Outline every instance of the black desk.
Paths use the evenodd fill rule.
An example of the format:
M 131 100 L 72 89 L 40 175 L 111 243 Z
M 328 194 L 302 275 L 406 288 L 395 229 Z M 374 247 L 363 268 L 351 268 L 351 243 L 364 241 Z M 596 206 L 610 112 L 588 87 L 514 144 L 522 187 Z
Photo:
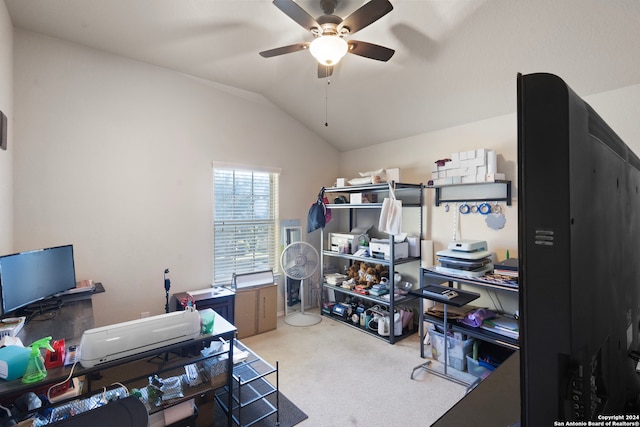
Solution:
M 56 316 L 45 320 L 37 320 L 38 317 L 27 322 L 17 336 L 26 347 L 36 340 L 49 336 L 55 340 L 64 338 L 66 347 L 79 344 L 84 330 L 93 328 L 93 320 L 92 300 L 89 296 L 82 298 L 75 298 L 71 301 L 67 301 L 58 309 L 54 312 Z M 10 381 L 0 380 L 0 401 L 9 396 L 15 396 L 40 387 L 55 384 L 65 379 L 70 371 L 70 367 L 48 368 L 46 379 L 33 384 L 23 384 L 20 379 Z
M 93 328 L 93 317 L 92 304 L 90 296 L 82 298 L 74 296 L 73 300 L 64 303 L 55 317 L 41 321 L 33 320 L 25 325 L 18 335 L 25 345 L 29 345 L 33 340 L 49 336 L 55 339 L 65 338 L 65 345 L 79 344 L 84 330 Z M 206 335 L 201 335 L 195 339 L 150 350 L 110 362 L 100 364 L 90 368 L 85 368 L 77 364 L 73 372 L 73 377 L 84 376 L 90 379 L 92 374 L 140 360 L 147 360 L 155 356 L 184 349 L 203 348 L 212 342 L 222 338 L 229 342 L 227 373 L 226 384 L 231 384 L 233 369 L 233 352 L 235 336 L 237 332 L 237 328 L 222 317 L 216 313 L 213 332 Z M 46 378 L 36 383 L 30 384 L 23 384 L 20 379 L 9 381 L 0 380 L 0 401 L 10 401 L 29 391 L 39 389 L 62 382 L 68 377 L 71 371 L 71 366 L 48 369 Z M 183 365 L 205 358 L 198 356 L 180 359 Z M 87 390 L 83 390 L 83 398 L 91 394 L 91 381 L 87 381 Z M 231 407 L 233 394 L 229 393 L 229 407 Z M 232 426 L 232 418 L 228 417 L 228 426 Z
M 51 335 L 53 340 L 64 338 L 66 346 L 80 343 L 80 339 L 84 331 L 94 327 L 94 321 L 92 303 L 92 295 L 106 292 L 101 282 L 95 282 L 93 291 L 64 294 L 37 302 L 20 310 L 16 315 L 27 317 L 27 323 L 17 335 L 26 347 L 34 341 Z M 43 312 L 40 314 L 35 314 L 38 310 Z
M 474 388 L 432 425 L 432 427 L 486 426 L 497 426 L 506 427 L 518 425 L 520 418 L 520 386 L 519 351 L 516 351 L 483 381 Z
M 430 368 L 431 360 L 415 367 L 411 374 L 411 379 L 413 379 L 415 371 L 419 369 L 425 370 L 433 374 L 450 380 L 463 385 L 468 385 L 468 384 L 454 377 L 448 376 L 447 371 L 448 360 L 447 307 L 451 305 L 458 308 L 471 302 L 480 297 L 478 293 L 454 289 L 459 295 L 451 299 L 444 297 L 437 296 L 431 293 L 425 293 L 424 290 L 427 287 L 445 290 L 453 288 L 432 284 L 410 291 L 409 294 L 420 297 L 419 312 L 419 319 L 420 337 L 424 336 L 424 299 L 428 299 L 434 301 L 442 303 L 444 307 L 444 330 L 443 334 L 444 340 L 444 374 Z M 420 345 L 421 347 L 421 357 L 424 358 L 424 344 L 421 339 Z
M 29 346 L 34 341 L 44 337 L 51 336 L 53 340 L 64 339 L 67 347 L 74 344 L 78 345 L 84 331 L 94 327 L 94 321 L 92 305 L 92 299 L 89 297 L 87 298 L 64 302 L 61 308 L 51 312 L 54 317 L 48 319 L 46 314 L 37 316 L 30 320 L 17 335 L 21 340 L 25 346 Z

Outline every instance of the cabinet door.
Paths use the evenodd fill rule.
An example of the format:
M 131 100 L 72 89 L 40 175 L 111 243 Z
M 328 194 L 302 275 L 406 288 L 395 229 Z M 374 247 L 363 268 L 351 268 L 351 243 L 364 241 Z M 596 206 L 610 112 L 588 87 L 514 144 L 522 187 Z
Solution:
M 237 291 L 235 298 L 235 325 L 238 330 L 238 338 L 244 338 L 257 334 L 257 307 L 258 289 L 247 289 L 243 290 Z
M 228 321 L 233 324 L 235 320 L 234 317 L 234 296 L 225 296 L 223 297 L 219 297 L 198 301 L 196 306 L 199 310 L 202 309 L 210 308 L 215 311 Z
M 260 333 L 271 330 L 276 329 L 277 323 L 277 284 L 259 288 L 258 299 L 258 333 Z

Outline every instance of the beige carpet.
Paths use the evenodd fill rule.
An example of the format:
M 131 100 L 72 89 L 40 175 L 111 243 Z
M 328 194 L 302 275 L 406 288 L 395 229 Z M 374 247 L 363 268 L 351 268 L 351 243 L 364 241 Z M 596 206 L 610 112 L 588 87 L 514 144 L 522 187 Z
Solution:
M 328 427 L 335 426 L 429 426 L 465 395 L 465 387 L 423 371 L 416 372 L 414 381 L 410 379 L 413 368 L 426 361 L 420 358 L 418 333 L 393 345 L 326 318 L 316 325 L 307 327 L 296 327 L 285 324 L 279 317 L 277 330 L 240 340 L 271 364 L 279 361 L 280 390 L 310 417 L 298 425 L 305 427 L 318 426 Z

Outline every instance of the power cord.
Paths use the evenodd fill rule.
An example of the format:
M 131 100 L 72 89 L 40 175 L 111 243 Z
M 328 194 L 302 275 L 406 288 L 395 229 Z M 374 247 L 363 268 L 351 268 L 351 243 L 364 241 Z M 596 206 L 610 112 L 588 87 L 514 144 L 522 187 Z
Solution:
M 487 294 L 491 300 L 495 308 L 496 309 L 500 311 L 501 313 L 505 313 L 504 308 L 501 301 L 497 291 L 494 290 L 494 295 L 496 299 L 495 301 L 494 298 L 491 293 L 491 291 L 487 292 Z M 496 302 L 497 299 L 497 304 Z
M 67 378 L 64 380 L 58 383 L 51 386 L 47 391 L 47 399 L 50 403 L 51 401 L 51 395 L 50 397 L 51 390 L 68 382 L 71 378 L 73 374 L 75 368 L 78 362 L 77 360 L 72 366 L 69 374 Z
M 102 396 L 99 402 L 100 405 L 103 406 L 107 404 L 112 400 L 117 400 L 121 398 L 118 393 L 114 399 L 113 396 L 110 398 L 107 397 L 107 389 L 106 385 L 103 389 Z M 129 395 L 129 391 L 127 387 L 123 384 L 119 382 L 114 382 L 109 385 L 109 387 L 114 386 L 118 386 L 122 387 L 125 391 L 125 397 Z
M 12 415 L 11 411 L 7 408 L 1 405 L 0 404 L 0 409 L 4 410 L 7 413 L 8 417 L 11 417 Z
M 124 388 L 125 392 L 125 396 L 129 396 L 130 394 L 130 392 L 128 388 L 122 383 L 118 382 L 113 382 L 115 383 L 110 384 L 110 386 L 118 385 L 119 386 L 123 388 Z

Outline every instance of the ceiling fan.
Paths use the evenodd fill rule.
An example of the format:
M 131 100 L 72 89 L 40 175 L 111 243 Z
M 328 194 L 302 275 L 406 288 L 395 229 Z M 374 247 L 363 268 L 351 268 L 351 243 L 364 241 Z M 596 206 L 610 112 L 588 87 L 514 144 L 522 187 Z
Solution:
M 318 77 L 323 78 L 332 75 L 334 67 L 345 54 L 349 53 L 368 58 L 381 61 L 387 61 L 395 54 L 394 50 L 383 46 L 356 40 L 346 40 L 345 38 L 368 26 L 393 10 L 392 4 L 387 0 L 371 0 L 352 13 L 345 20 L 333 14 L 339 0 L 320 0 L 320 4 L 325 15 L 315 19 L 293 0 L 274 0 L 273 4 L 302 27 L 311 32 L 314 37 L 314 41 L 298 43 L 260 52 L 261 56 L 267 58 L 309 49 L 314 57 L 318 60 Z

